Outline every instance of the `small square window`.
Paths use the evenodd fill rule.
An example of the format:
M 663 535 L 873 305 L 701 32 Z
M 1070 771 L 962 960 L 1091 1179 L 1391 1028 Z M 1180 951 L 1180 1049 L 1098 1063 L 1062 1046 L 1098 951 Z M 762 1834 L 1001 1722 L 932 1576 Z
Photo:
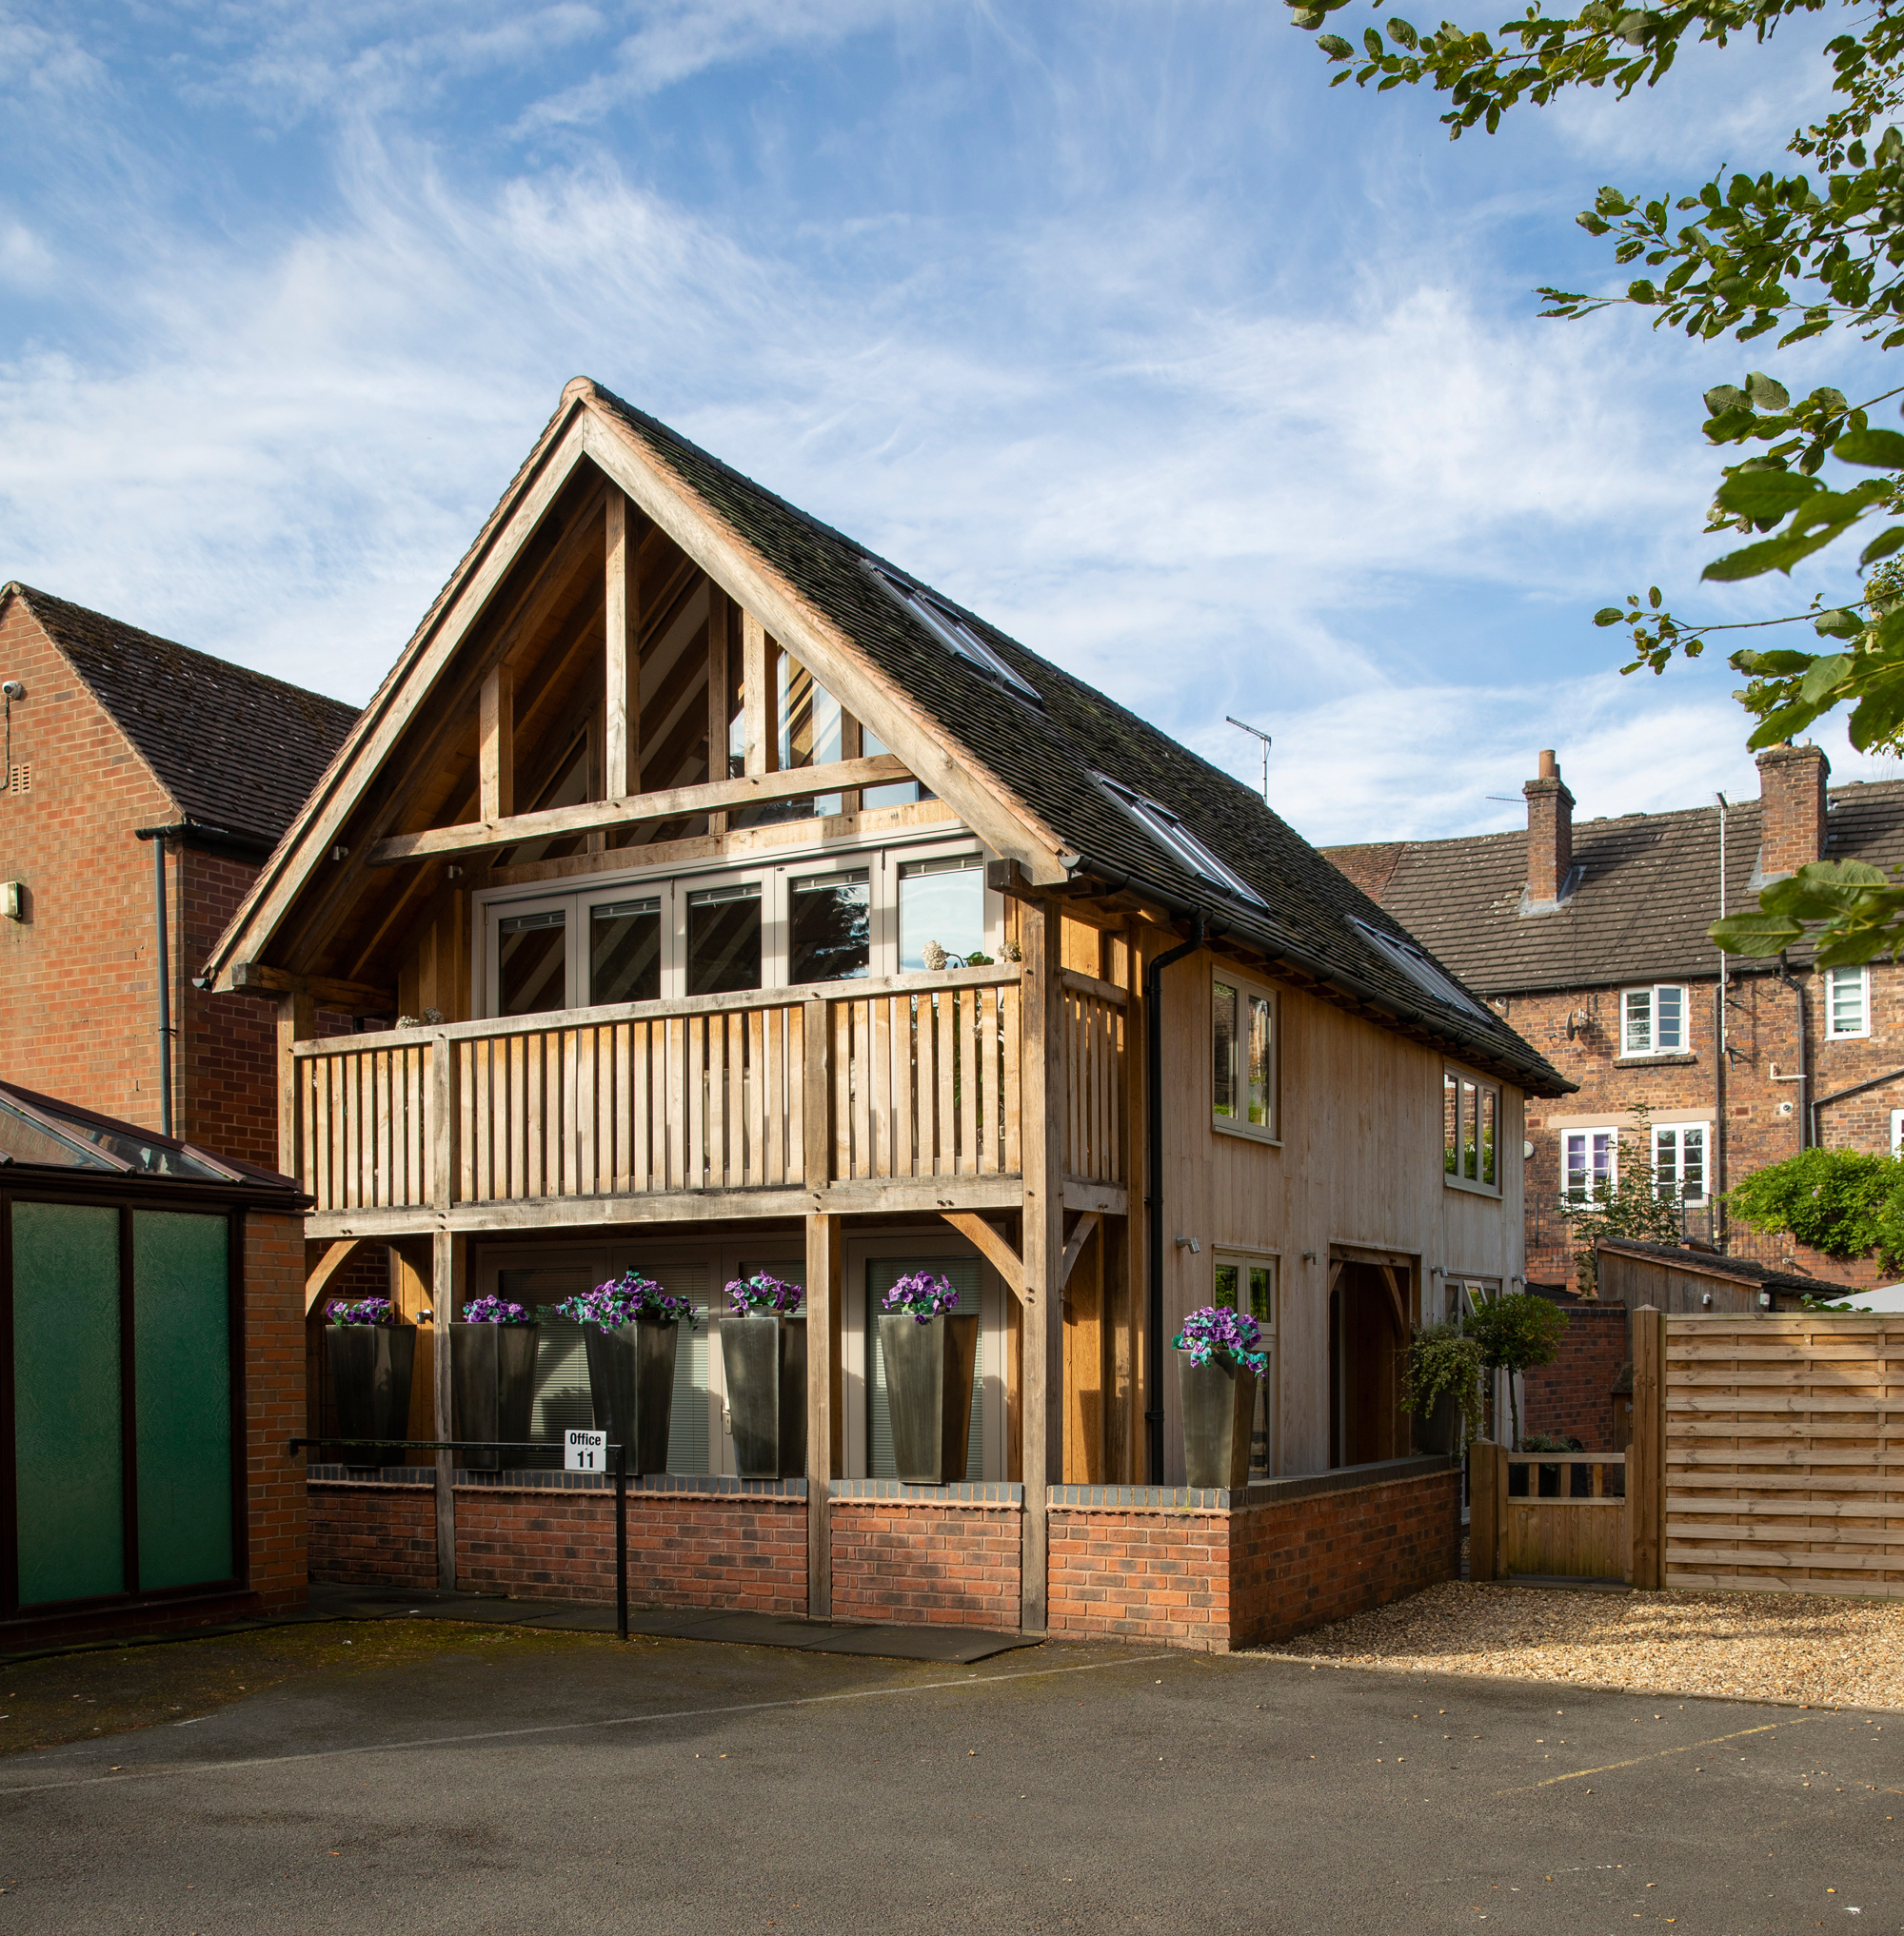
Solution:
M 1870 1034 L 1868 969 L 1860 966 L 1828 970 L 1826 974 L 1827 1036 L 1834 1039 L 1864 1037 Z
M 1213 1060 L 1213 1120 L 1215 1127 L 1275 1139 L 1279 1134 L 1277 1111 L 1277 1007 L 1275 996 L 1222 973 L 1213 980 L 1212 1041 Z
M 1684 985 L 1664 984 L 1623 991 L 1621 1001 L 1621 1057 L 1638 1057 L 1685 1053 L 1689 1046 L 1687 1027 L 1688 1000 Z

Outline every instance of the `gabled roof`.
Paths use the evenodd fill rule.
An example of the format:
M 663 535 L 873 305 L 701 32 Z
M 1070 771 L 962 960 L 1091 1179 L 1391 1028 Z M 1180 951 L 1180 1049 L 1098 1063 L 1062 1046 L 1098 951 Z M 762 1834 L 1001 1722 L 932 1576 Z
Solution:
M 1201 913 L 1212 939 L 1231 937 L 1292 967 L 1332 995 L 1544 1096 L 1573 1087 L 1497 1016 L 1454 989 L 1437 989 L 1432 964 L 1410 974 L 1403 929 L 1278 818 L 1256 793 L 963 607 L 748 479 L 602 387 L 578 378 L 506 496 L 359 724 L 330 788 L 348 787 L 355 747 L 393 743 L 382 717 L 423 702 L 410 676 L 435 648 L 432 634 L 459 609 L 460 581 L 493 566 L 485 554 L 577 413 L 584 412 L 587 453 L 967 820 L 1008 853 L 1015 843 L 1044 882 L 1081 876 L 1134 889 L 1186 919 Z M 1143 825 L 1101 777 L 1160 803 L 1241 879 L 1248 899 L 1205 877 Z M 1037 699 L 956 654 L 904 601 L 910 589 L 968 628 Z M 345 808 L 315 800 L 279 867 L 311 867 Z M 262 951 L 269 932 L 246 935 L 248 908 L 213 955 L 213 972 L 227 974 L 239 942 Z M 272 892 L 268 870 L 251 902 L 262 908 Z M 1391 939 L 1385 951 L 1358 923 Z M 993 839 L 1002 819 L 1016 834 Z
M 1847 1285 L 1818 1279 L 1806 1274 L 1712 1252 L 1652 1244 L 1626 1238 L 1598 1237 L 1595 1249 L 1620 1255 L 1661 1262 L 1676 1270 L 1754 1288 L 1808 1295 L 1824 1300 L 1837 1300 L 1853 1294 Z
M 1326 849 L 1325 854 L 1472 986 L 1490 995 L 1596 986 L 1682 977 L 1716 977 L 1719 958 L 1706 932 L 1719 915 L 1719 813 L 1716 805 L 1576 823 L 1573 830 L 1574 883 L 1557 910 L 1521 914 L 1528 840 L 1524 831 L 1441 840 Z M 1830 790 L 1826 859 L 1855 858 L 1886 869 L 1904 865 L 1904 781 L 1854 784 Z M 1756 906 L 1760 802 L 1732 804 L 1726 815 L 1726 908 L 1735 913 Z M 1769 969 L 1775 964 L 1733 958 L 1734 973 Z M 1809 960 L 1811 949 L 1801 944 L 1789 951 L 1793 961 Z
M 280 839 L 343 743 L 358 714 L 354 707 L 166 640 L 27 585 L 13 582 L 0 591 L 17 595 L 149 767 L 185 819 L 272 845 Z

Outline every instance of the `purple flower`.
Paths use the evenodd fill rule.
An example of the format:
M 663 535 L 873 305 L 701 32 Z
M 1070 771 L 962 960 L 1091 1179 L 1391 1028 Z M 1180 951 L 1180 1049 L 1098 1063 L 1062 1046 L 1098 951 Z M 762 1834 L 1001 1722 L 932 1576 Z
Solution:
M 791 1314 L 798 1311 L 803 1297 L 803 1289 L 763 1273 L 750 1277 L 731 1281 L 724 1287 L 731 1305 L 731 1315 L 742 1316 L 754 1313 Z
M 400 1322 L 388 1297 L 373 1297 L 353 1302 L 336 1301 L 328 1305 L 327 1314 L 332 1322 L 341 1326 L 389 1326 Z
M 533 1322 L 531 1315 L 521 1304 L 491 1294 L 474 1300 L 466 1305 L 462 1314 L 462 1322 L 505 1325 L 527 1325 Z
M 922 1272 L 899 1277 L 883 1298 L 884 1309 L 890 1313 L 908 1313 L 922 1325 L 955 1309 L 960 1294 L 947 1278 Z
M 684 1320 L 693 1329 L 699 1320 L 691 1300 L 667 1294 L 660 1285 L 630 1269 L 621 1279 L 608 1281 L 556 1305 L 557 1311 L 580 1324 L 613 1329 L 642 1319 L 674 1322 Z
M 1260 1326 L 1253 1314 L 1225 1307 L 1208 1306 L 1188 1314 L 1181 1332 L 1172 1340 L 1177 1349 L 1184 1352 L 1200 1366 L 1210 1364 L 1213 1358 L 1224 1359 L 1244 1367 L 1259 1376 L 1267 1371 L 1267 1353 L 1261 1349 Z

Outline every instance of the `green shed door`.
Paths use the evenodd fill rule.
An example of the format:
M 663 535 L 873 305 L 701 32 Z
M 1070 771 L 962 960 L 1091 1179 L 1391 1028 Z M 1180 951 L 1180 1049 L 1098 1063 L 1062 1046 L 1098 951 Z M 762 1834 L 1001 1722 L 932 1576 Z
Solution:
M 23 1606 L 125 1591 L 123 1514 L 119 1276 L 119 1214 L 115 1209 L 15 1201 L 12 1208 L 13 1325 L 19 1594 Z
M 139 1211 L 133 1218 L 139 1587 L 145 1590 L 228 1580 L 233 1575 L 228 1224 L 223 1215 Z

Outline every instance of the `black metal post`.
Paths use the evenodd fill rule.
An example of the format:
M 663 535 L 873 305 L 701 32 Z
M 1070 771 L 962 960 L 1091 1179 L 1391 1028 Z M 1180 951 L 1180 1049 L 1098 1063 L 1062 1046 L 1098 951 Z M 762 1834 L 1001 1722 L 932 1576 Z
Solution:
M 626 1447 L 619 1442 L 615 1448 L 617 1575 L 617 1628 L 619 1639 L 625 1642 L 628 1639 L 628 1604 L 626 1484 Z

